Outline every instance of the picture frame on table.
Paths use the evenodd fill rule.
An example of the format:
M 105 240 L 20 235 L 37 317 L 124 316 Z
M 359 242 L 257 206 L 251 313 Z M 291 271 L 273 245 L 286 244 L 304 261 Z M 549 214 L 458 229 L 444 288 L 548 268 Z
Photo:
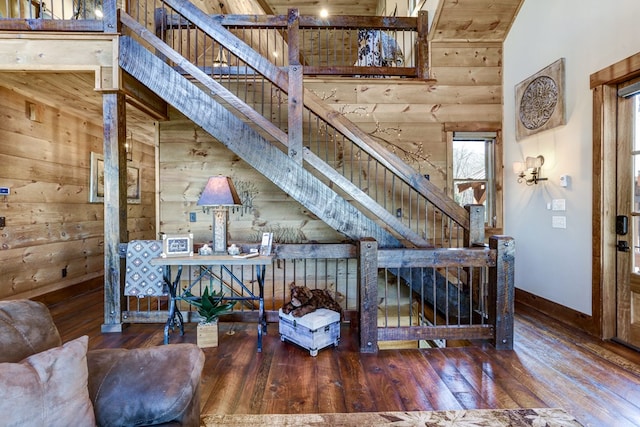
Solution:
M 193 256 L 193 234 L 162 234 L 162 252 L 161 256 L 164 258 L 170 257 L 189 256 Z
M 269 232 L 263 232 L 262 237 L 259 254 L 263 256 L 267 256 L 271 255 L 272 249 L 273 233 Z

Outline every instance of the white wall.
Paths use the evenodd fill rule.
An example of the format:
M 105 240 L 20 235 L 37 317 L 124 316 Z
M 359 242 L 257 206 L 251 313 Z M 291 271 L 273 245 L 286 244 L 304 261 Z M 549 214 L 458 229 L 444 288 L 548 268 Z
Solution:
M 518 288 L 587 314 L 592 314 L 591 222 L 592 208 L 592 103 L 589 75 L 640 51 L 639 23 L 640 1 L 636 0 L 525 0 L 504 45 L 504 185 L 505 233 L 516 239 L 516 267 L 515 284 Z M 562 57 L 565 57 L 567 124 L 518 141 L 515 136 L 515 85 Z M 512 162 L 540 154 L 545 157 L 542 175 L 550 180 L 530 187 L 517 183 L 512 171 Z M 552 199 L 566 199 L 566 212 L 554 212 L 546 208 Z M 552 215 L 566 215 L 567 229 L 551 228 Z M 562 188 L 558 180 L 563 173 L 570 176 L 569 187 Z

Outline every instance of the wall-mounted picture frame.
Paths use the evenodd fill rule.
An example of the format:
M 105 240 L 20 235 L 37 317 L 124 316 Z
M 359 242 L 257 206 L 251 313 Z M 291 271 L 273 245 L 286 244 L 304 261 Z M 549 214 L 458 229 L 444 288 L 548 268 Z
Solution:
M 162 234 L 162 252 L 161 256 L 164 258 L 168 257 L 189 256 L 193 256 L 193 234 Z
M 520 140 L 534 134 L 566 124 L 565 101 L 565 59 L 561 58 L 528 78 L 517 84 L 515 88 L 516 102 L 516 140 Z
M 94 203 L 104 203 L 104 158 L 102 154 L 91 152 L 90 163 L 90 169 L 89 202 Z M 127 161 L 127 202 L 131 204 L 137 204 L 141 203 L 141 170 L 139 164 L 134 161 Z

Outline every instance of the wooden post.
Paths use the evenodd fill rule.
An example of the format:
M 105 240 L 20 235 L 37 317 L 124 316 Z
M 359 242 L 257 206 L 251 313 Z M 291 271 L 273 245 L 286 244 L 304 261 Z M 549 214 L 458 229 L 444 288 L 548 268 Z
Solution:
M 378 273 L 377 261 L 378 251 L 378 243 L 373 239 L 363 239 L 359 242 L 358 253 L 359 290 L 360 292 L 359 300 L 360 332 L 360 353 L 378 353 L 377 327 L 378 285 L 377 281 Z
M 496 267 L 489 267 L 489 281 L 488 285 L 489 309 L 489 322 L 494 325 L 494 345 L 497 350 L 512 350 L 514 338 L 514 275 L 515 253 L 515 242 L 513 238 L 506 236 L 492 236 L 489 240 L 489 245 L 492 250 L 496 250 Z
M 122 332 L 121 309 L 121 284 L 124 273 L 124 261 L 120 257 L 118 248 L 120 242 L 127 242 L 127 219 L 126 162 L 124 145 L 126 137 L 126 111 L 125 96 L 121 93 L 109 92 L 103 94 L 104 158 L 104 323 L 101 328 L 103 332 Z
M 118 30 L 118 8 L 116 0 L 103 0 L 103 31 L 106 33 L 116 33 Z
M 483 205 L 477 204 L 475 205 L 465 205 L 465 208 L 469 214 L 469 230 L 465 230 L 464 235 L 464 247 L 485 246 L 485 209 Z
M 303 109 L 304 105 L 303 88 L 303 68 L 300 62 L 300 46 L 299 13 L 298 9 L 288 9 L 288 52 L 289 58 L 288 115 L 288 152 L 289 156 L 300 164 L 303 162 Z
M 428 11 L 420 11 L 418 15 L 417 24 L 417 31 L 418 33 L 416 43 L 416 74 L 419 79 L 429 79 L 428 46 Z
M 480 247 L 485 247 L 485 210 L 484 205 L 464 205 L 469 215 L 469 229 L 464 230 L 463 246 L 467 248 Z M 482 296 L 480 283 L 482 279 L 482 269 L 465 267 L 463 268 L 464 274 L 459 278 L 469 287 L 471 299 L 479 303 Z

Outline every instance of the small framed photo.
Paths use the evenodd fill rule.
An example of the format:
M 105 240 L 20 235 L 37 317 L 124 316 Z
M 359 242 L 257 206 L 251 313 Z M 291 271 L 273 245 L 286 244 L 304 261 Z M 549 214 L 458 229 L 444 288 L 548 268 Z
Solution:
M 260 255 L 264 256 L 268 256 L 271 255 L 272 247 L 273 233 L 269 232 L 265 232 L 264 234 L 263 232 L 260 248 Z
M 163 246 L 161 257 L 165 258 L 167 257 L 188 256 L 193 256 L 193 234 L 183 234 L 177 235 L 165 234 L 162 236 Z

